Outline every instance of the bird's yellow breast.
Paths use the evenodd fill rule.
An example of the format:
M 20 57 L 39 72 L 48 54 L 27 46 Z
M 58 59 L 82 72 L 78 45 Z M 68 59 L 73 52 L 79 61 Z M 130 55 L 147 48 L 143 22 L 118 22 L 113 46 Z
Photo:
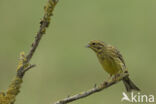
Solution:
M 105 71 L 109 73 L 111 75 L 113 75 L 117 73 L 121 70 L 121 68 L 120 64 L 115 61 L 115 60 L 108 57 L 103 58 L 102 59 L 99 55 L 98 58 L 101 64 Z

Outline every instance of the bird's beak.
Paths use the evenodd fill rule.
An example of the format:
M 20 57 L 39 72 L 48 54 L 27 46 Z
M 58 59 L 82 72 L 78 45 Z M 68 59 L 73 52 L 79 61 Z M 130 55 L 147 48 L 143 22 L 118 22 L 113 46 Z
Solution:
M 89 43 L 87 46 L 86 44 L 86 48 L 90 48 L 90 47 Z

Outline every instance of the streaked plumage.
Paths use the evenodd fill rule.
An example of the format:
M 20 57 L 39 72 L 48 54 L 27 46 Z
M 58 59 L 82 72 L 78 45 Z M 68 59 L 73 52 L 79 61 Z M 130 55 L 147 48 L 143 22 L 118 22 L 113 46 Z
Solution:
M 111 45 L 105 43 L 101 41 L 95 40 L 93 40 L 88 43 L 88 47 L 90 48 L 96 53 L 99 60 L 99 61 L 106 72 L 108 72 L 111 76 L 114 75 L 115 75 L 126 70 L 127 70 L 126 67 L 125 63 L 122 56 L 118 50 L 114 47 Z M 123 80 L 123 81 L 128 92 L 133 91 L 131 90 L 135 90 L 139 91 L 139 88 L 128 78 L 130 77 L 125 77 Z

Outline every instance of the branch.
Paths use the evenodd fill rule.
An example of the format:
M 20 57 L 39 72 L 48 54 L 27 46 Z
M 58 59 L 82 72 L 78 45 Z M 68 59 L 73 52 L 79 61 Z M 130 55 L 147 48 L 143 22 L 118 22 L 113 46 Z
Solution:
M 30 69 L 36 66 L 37 65 L 29 65 L 28 67 L 23 70 L 22 71 L 23 74 L 22 77 L 25 73 L 26 72 Z
M 74 101 L 87 97 L 93 94 L 101 91 L 104 90 L 104 89 L 109 87 L 115 84 L 120 81 L 125 77 L 129 76 L 129 75 L 126 70 L 125 72 L 120 74 L 117 78 L 113 79 L 110 79 L 104 82 L 100 85 L 99 86 L 95 86 L 95 87 L 87 91 L 82 92 L 78 94 L 65 98 L 54 103 L 55 104 L 66 104 L 71 102 Z
M 0 104 L 14 104 L 16 97 L 19 93 L 20 91 L 21 85 L 23 81 L 23 77 L 26 72 L 30 69 L 36 66 L 29 63 L 37 48 L 43 35 L 45 34 L 46 30 L 48 27 L 50 23 L 51 18 L 53 10 L 56 5 L 58 1 L 59 0 L 48 0 L 48 2 L 46 6 L 44 8 L 45 12 L 43 17 L 41 21 L 40 22 L 40 27 L 36 35 L 35 39 L 29 52 L 25 57 L 24 51 L 20 53 L 20 58 L 17 68 L 17 74 L 16 76 L 11 83 L 8 88 L 6 92 L 0 92 Z
M 32 47 L 29 52 L 27 56 L 25 57 L 25 61 L 23 61 L 23 65 L 19 68 L 17 75 L 17 76 L 22 77 L 23 77 L 24 73 L 22 73 L 25 68 L 25 67 L 29 62 L 34 54 L 37 48 L 42 37 L 45 33 L 46 32 L 46 28 L 48 27 L 50 23 L 51 17 L 53 15 L 52 13 L 56 4 L 57 4 L 58 0 L 48 0 L 48 4 L 44 7 L 45 12 L 43 17 L 41 21 L 40 22 L 40 27 L 35 38 L 34 42 L 32 43 Z

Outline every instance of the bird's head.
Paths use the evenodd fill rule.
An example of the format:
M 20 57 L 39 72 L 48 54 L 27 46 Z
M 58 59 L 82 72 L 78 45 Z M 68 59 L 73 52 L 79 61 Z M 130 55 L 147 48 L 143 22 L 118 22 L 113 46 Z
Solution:
M 89 48 L 90 48 L 97 53 L 101 52 L 105 49 L 106 45 L 104 42 L 97 40 L 93 40 L 89 42 L 87 46 Z

